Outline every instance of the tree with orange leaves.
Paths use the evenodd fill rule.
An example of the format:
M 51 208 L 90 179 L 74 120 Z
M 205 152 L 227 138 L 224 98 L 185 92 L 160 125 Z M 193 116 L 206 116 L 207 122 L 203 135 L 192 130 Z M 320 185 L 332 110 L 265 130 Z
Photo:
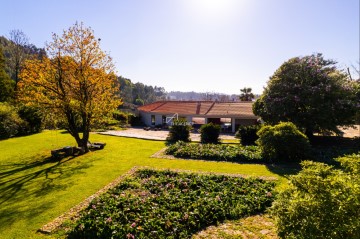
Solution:
M 66 123 L 66 128 L 70 134 L 74 137 L 79 147 L 83 148 L 87 153 L 89 150 L 87 144 L 89 140 L 90 129 L 96 120 L 101 119 L 122 103 L 117 93 L 119 88 L 114 70 L 114 66 L 112 62 L 112 58 L 100 49 L 100 39 L 96 39 L 92 29 L 86 27 L 81 23 L 76 23 L 71 27 L 64 31 L 62 35 L 53 34 L 52 42 L 48 43 L 46 48 L 50 58 L 27 60 L 21 73 L 21 80 L 18 95 L 19 100 L 29 105 L 36 105 L 56 114 L 57 117 L 61 117 Z

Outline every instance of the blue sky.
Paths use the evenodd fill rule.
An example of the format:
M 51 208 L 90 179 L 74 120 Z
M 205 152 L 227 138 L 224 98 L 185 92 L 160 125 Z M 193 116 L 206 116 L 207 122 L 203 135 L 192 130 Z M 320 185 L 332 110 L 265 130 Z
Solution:
M 230 93 L 238 94 L 241 87 L 252 87 L 255 93 L 261 93 L 269 78 L 282 63 L 292 57 L 303 56 L 318 52 L 323 53 L 325 57 L 336 60 L 342 68 L 359 64 L 359 17 L 360 13 L 359 0 L 101 0 L 38 0 L 34 1 L 22 0 L 2 0 L 2 10 L 0 16 L 0 35 L 8 36 L 10 30 L 21 29 L 30 39 L 30 43 L 43 48 L 46 41 L 50 41 L 52 33 L 60 33 L 78 21 L 93 29 L 96 37 L 101 38 L 101 47 L 112 56 L 117 69 L 117 74 L 128 78 L 135 82 L 140 82 L 151 85 L 163 86 L 168 91 L 174 90 L 187 91 Z

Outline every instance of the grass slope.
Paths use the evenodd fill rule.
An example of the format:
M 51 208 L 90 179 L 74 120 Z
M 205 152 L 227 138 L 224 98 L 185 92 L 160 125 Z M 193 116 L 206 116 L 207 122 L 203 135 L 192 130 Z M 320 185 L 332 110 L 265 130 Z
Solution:
M 104 150 L 96 151 L 74 158 L 68 158 L 57 161 L 51 160 L 49 156 L 51 149 L 68 145 L 74 145 L 74 141 L 70 135 L 57 131 L 45 131 L 39 134 L 0 141 L 0 238 L 41 238 L 48 237 L 36 232 L 40 227 L 63 213 L 130 169 L 135 166 L 148 166 L 160 169 L 176 169 L 212 172 L 231 173 L 258 176 L 278 176 L 263 165 L 223 163 L 219 162 L 208 162 L 196 160 L 174 160 L 149 158 L 153 154 L 164 147 L 164 142 L 135 139 L 101 135 L 91 135 L 91 140 L 104 142 L 108 143 Z

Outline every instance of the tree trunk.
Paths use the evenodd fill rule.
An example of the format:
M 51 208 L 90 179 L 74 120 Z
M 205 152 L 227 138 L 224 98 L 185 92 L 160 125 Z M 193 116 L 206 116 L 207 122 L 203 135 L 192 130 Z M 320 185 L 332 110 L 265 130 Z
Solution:
M 89 148 L 88 145 L 90 128 L 87 123 L 86 116 L 85 118 L 85 122 L 82 123 L 83 136 L 81 139 L 79 132 L 78 126 L 76 122 L 76 117 L 72 111 L 70 110 L 66 110 L 66 114 L 68 123 L 68 130 L 70 134 L 74 137 L 77 143 L 78 147 L 82 148 L 84 150 L 84 154 L 85 153 L 89 152 Z

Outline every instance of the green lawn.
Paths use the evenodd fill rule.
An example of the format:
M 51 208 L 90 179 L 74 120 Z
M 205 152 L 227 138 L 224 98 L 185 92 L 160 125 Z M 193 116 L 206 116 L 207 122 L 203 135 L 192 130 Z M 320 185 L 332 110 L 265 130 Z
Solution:
M 164 142 L 100 135 L 95 134 L 91 136 L 91 142 L 99 141 L 108 143 L 104 150 L 96 151 L 74 158 L 68 158 L 56 161 L 50 159 L 50 150 L 68 145 L 74 145 L 74 141 L 70 135 L 59 131 L 46 131 L 39 134 L 0 141 L 0 238 L 36 238 L 49 237 L 36 232 L 40 227 L 63 213 L 130 169 L 135 166 L 148 166 L 161 169 L 176 169 L 212 172 L 231 173 L 258 176 L 277 176 L 282 178 L 283 171 L 256 164 L 242 164 L 200 161 L 196 160 L 174 160 L 149 158 L 152 154 L 164 147 Z

